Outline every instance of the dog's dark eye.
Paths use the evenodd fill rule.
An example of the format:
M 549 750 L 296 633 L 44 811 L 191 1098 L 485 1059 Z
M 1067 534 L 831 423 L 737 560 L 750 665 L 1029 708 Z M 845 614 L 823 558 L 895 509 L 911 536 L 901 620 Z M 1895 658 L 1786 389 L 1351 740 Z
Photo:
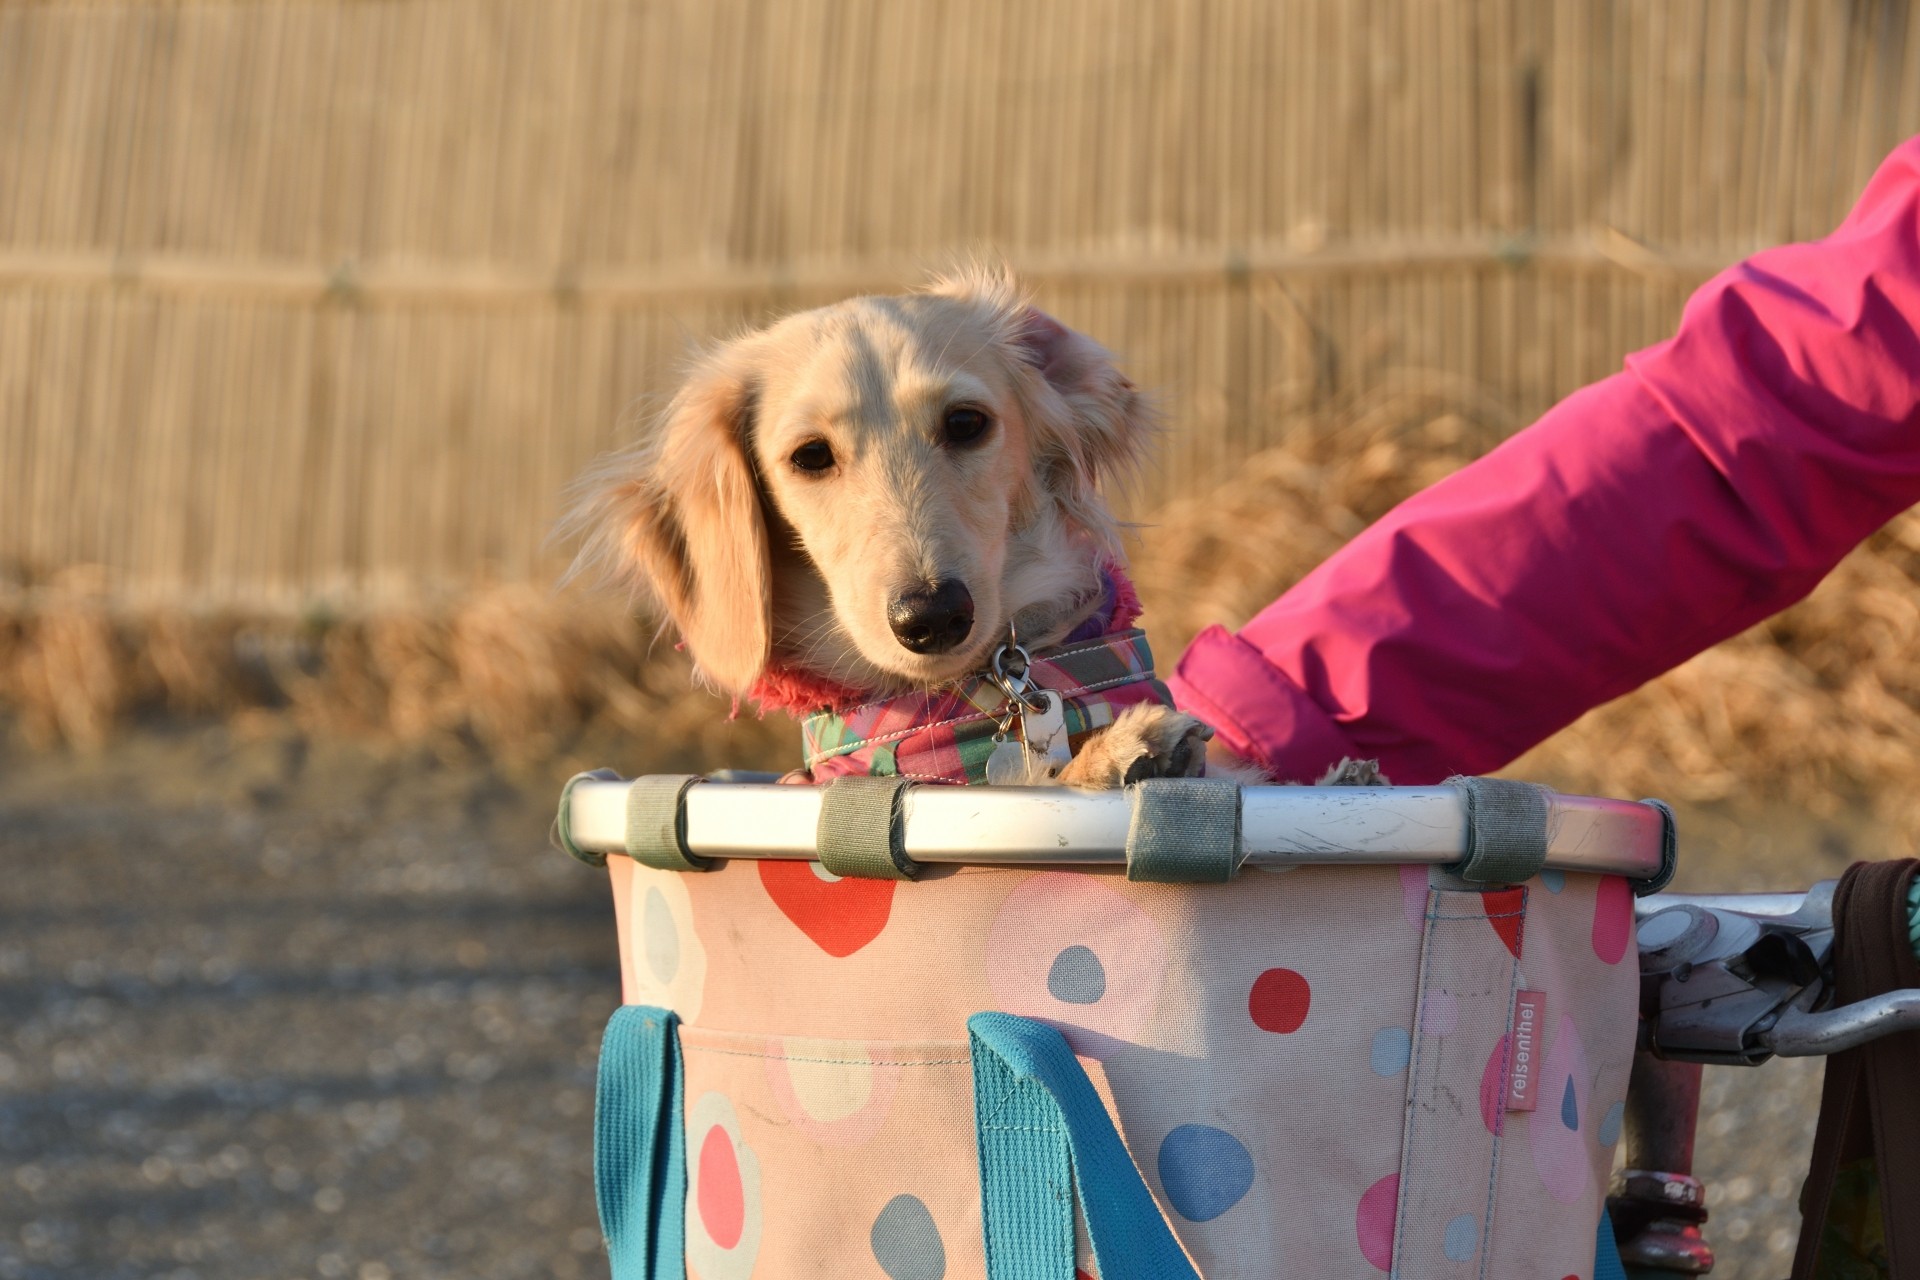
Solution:
M 811 440 L 796 448 L 790 456 L 790 463 L 800 471 L 814 473 L 823 472 L 833 467 L 835 460 L 831 447 L 824 440 Z
M 964 446 L 975 444 L 983 438 L 992 424 L 991 418 L 982 410 L 969 406 L 962 406 L 948 410 L 944 422 L 944 433 L 946 442 L 951 445 Z

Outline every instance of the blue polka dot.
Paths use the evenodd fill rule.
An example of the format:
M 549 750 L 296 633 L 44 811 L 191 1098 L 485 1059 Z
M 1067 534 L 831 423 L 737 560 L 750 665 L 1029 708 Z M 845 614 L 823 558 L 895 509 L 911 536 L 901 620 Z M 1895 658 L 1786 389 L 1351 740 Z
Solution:
M 1450 1261 L 1463 1262 L 1472 1258 L 1477 1248 L 1478 1236 L 1478 1223 L 1473 1214 L 1463 1213 L 1451 1219 L 1446 1226 L 1443 1239 L 1443 1251 Z
M 1624 1102 L 1615 1102 L 1605 1113 L 1597 1131 L 1597 1138 L 1602 1146 L 1611 1146 L 1617 1142 L 1622 1129 L 1624 1113 Z
M 1410 1057 L 1411 1039 L 1408 1030 L 1400 1027 L 1386 1027 L 1376 1033 L 1372 1041 L 1370 1053 L 1370 1067 L 1374 1074 L 1385 1077 L 1397 1074 L 1406 1068 Z
M 1555 869 L 1545 869 L 1540 872 L 1540 881 L 1550 894 L 1559 894 L 1564 889 L 1566 876 L 1563 871 Z
M 1560 1110 L 1560 1117 L 1564 1126 L 1570 1130 L 1577 1131 L 1579 1127 L 1579 1117 L 1573 1079 L 1568 1077 Z
M 650 886 L 647 891 L 642 914 L 642 931 L 646 962 L 654 977 L 662 984 L 671 984 L 677 974 L 680 952 L 676 926 L 670 908 L 657 887 Z
M 1085 1005 L 1098 1002 L 1106 991 L 1106 977 L 1103 965 L 1096 954 L 1084 945 L 1073 945 L 1060 952 L 1052 963 L 1047 982 L 1049 991 L 1057 999 L 1065 1003 Z
M 1249 1191 L 1254 1179 L 1254 1166 L 1249 1152 L 1237 1139 L 1219 1128 L 1189 1123 L 1173 1130 L 1161 1144 L 1158 1156 L 1158 1173 L 1165 1192 L 1174 1209 L 1191 1222 L 1206 1222 L 1218 1217 L 1239 1202 Z
M 876 1260 L 890 1280 L 943 1280 L 946 1270 L 946 1259 L 940 1234 L 930 1212 L 920 1199 L 910 1194 L 900 1194 L 890 1200 L 875 1219 L 870 1232 L 870 1244 Z

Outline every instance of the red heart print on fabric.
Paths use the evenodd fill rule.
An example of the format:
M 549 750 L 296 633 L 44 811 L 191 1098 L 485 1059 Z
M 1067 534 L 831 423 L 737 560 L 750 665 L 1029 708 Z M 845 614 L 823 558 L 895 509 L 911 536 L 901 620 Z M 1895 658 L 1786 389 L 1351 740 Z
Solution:
M 853 878 L 828 878 L 811 862 L 766 860 L 757 864 L 761 880 L 773 902 L 789 920 L 826 953 L 837 958 L 850 956 L 872 942 L 886 926 L 897 881 Z
M 1526 895 L 1524 889 L 1514 889 L 1489 892 L 1482 895 L 1482 903 L 1492 927 L 1508 950 L 1518 959 L 1521 955 Z

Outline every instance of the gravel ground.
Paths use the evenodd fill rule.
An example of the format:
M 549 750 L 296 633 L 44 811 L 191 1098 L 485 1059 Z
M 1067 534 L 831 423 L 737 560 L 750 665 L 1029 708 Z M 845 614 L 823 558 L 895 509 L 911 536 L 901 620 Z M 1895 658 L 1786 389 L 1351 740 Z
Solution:
M 613 919 L 602 879 L 546 847 L 547 787 L 516 786 L 483 768 L 448 770 L 423 757 L 395 760 L 287 741 L 241 750 L 220 732 L 144 738 L 91 763 L 14 757 L 0 771 L 0 1020 L 0 1277 L 604 1277 L 591 1185 L 592 1080 L 600 1029 L 618 999 Z
M 94 758 L 0 752 L 0 1278 L 585 1277 L 605 1275 L 591 1191 L 591 1091 L 599 1031 L 618 998 L 613 921 L 602 880 L 545 846 L 549 804 L 565 766 L 511 778 L 488 766 L 273 735 L 242 742 L 223 729 L 146 729 Z M 1819 1081 L 1818 1063 L 1775 1063 L 1762 1070 L 1709 1070 L 1699 1169 L 1709 1180 L 1720 1276 L 1774 1280 L 1788 1272 Z M 1745 830 L 1705 818 L 1682 887 L 1783 888 L 1836 872 L 1854 853 L 1847 837 L 1801 824 L 1754 824 Z

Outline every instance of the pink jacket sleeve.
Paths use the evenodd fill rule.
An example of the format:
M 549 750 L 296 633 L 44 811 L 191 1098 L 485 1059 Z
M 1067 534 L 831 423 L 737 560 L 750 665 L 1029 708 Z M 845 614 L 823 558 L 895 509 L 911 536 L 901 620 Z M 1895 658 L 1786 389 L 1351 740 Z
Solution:
M 1234 634 L 1216 626 L 1195 639 L 1169 682 L 1180 705 L 1214 725 L 1225 745 L 1284 779 L 1310 779 L 1343 755 L 1376 758 L 1395 783 L 1416 784 L 1496 769 L 1572 720 L 1803 597 L 1857 543 L 1920 496 L 1920 138 L 1887 159 L 1844 224 L 1825 241 L 1768 250 L 1724 272 L 1693 295 L 1675 338 L 1627 359 L 1625 371 L 1577 393 L 1485 457 L 1400 505 Z

